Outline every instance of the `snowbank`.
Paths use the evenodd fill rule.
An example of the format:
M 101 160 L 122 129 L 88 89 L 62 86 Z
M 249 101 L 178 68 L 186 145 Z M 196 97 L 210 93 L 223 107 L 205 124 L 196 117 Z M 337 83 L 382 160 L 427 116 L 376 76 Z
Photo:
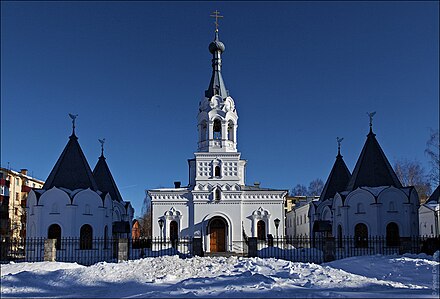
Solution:
M 350 258 L 320 265 L 272 259 L 229 257 L 198 257 L 181 259 L 177 256 L 167 256 L 129 261 L 121 263 L 99 263 L 88 267 L 66 263 L 22 263 L 2 265 L 1 278 L 2 282 L 1 297 L 85 297 L 89 298 L 130 297 L 203 297 L 211 296 L 228 297 L 375 297 L 437 297 L 432 293 L 433 270 L 438 271 L 439 263 L 426 256 L 405 256 L 370 256 Z

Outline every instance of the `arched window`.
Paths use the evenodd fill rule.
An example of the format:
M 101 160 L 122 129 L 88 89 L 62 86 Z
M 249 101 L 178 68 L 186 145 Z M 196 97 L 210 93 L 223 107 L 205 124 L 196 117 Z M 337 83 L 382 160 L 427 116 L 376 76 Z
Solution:
M 108 226 L 106 225 L 104 229 L 104 249 L 107 249 L 108 247 Z
M 362 203 L 358 203 L 357 206 L 357 213 L 365 213 L 364 205 Z
M 91 214 L 90 209 L 90 205 L 86 204 L 85 207 L 84 213 L 88 215 L 90 215 Z
M 233 137 L 234 131 L 234 123 L 231 121 L 229 121 L 228 126 L 228 131 L 227 129 L 228 136 L 228 140 L 233 141 L 234 139 L 234 135 Z
M 86 224 L 82 226 L 80 230 L 80 249 L 92 249 L 93 234 L 93 230 L 91 226 L 88 224 Z
M 265 226 L 265 222 L 263 220 L 259 220 L 257 223 L 257 239 L 260 240 L 265 240 L 266 230 Z
M 177 247 L 178 231 L 178 225 L 176 221 L 171 221 L 170 224 L 170 240 L 173 248 L 175 248 Z
M 368 246 L 368 229 L 366 225 L 362 223 L 358 223 L 355 227 L 355 247 L 360 248 L 367 248 Z
M 56 249 L 60 249 L 61 245 L 61 227 L 57 224 L 53 224 L 49 226 L 48 231 L 48 239 L 56 239 L 56 244 L 55 242 Z
M 215 200 L 220 200 L 221 198 L 221 192 L 220 188 L 216 188 L 215 193 Z
M 400 244 L 400 238 L 398 225 L 394 222 L 391 222 L 387 225 L 386 230 L 386 246 L 399 246 Z
M 341 225 L 338 225 L 337 230 L 338 242 L 338 246 L 339 248 L 343 247 L 343 242 L 342 227 Z
M 221 170 L 220 166 L 215 166 L 214 173 L 215 177 L 220 177 L 221 175 Z
M 221 132 L 221 121 L 219 119 L 215 119 L 213 125 L 213 135 L 214 139 L 220 140 L 222 139 Z
M 201 129 L 200 136 L 200 140 L 203 141 L 207 140 L 208 138 L 207 133 L 208 135 L 207 125 L 206 121 L 203 121 L 201 124 L 200 131 Z
M 393 201 L 390 201 L 389 204 L 389 211 L 395 211 L 395 206 Z
M 57 203 L 53 203 L 51 209 L 51 214 L 58 214 L 59 212 L 58 204 Z

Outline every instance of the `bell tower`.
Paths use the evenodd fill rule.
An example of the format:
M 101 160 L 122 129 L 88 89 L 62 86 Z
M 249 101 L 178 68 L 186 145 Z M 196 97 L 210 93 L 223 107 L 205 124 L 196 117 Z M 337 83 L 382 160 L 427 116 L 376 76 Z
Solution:
M 226 87 L 221 73 L 222 65 L 222 54 L 225 50 L 225 45 L 219 40 L 218 19 L 221 17 L 216 10 L 212 16 L 216 18 L 216 26 L 214 39 L 209 45 L 209 51 L 212 55 L 212 74 L 208 87 L 205 91 L 203 99 L 199 102 L 199 106 L 197 119 L 198 133 L 198 144 L 195 160 L 189 160 L 190 168 L 190 185 L 194 185 L 198 182 L 213 184 L 215 180 L 231 184 L 239 183 L 238 184 L 244 185 L 244 169 L 246 162 L 245 160 L 240 160 L 240 154 L 237 149 L 237 139 L 238 117 L 234 101 Z

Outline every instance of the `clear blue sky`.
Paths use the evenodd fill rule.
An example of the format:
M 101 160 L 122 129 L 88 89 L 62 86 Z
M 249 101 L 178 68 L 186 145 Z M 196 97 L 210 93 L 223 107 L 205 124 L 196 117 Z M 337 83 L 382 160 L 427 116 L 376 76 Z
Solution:
M 227 45 L 223 57 L 223 75 L 226 85 L 235 101 L 239 113 L 238 146 L 243 158 L 248 160 L 247 184 L 260 181 L 263 187 L 289 189 L 300 183 L 306 185 L 315 178 L 326 179 L 334 162 L 337 150 L 336 137 L 343 137 L 342 154 L 352 172 L 368 133 L 368 111 L 377 111 L 374 121 L 374 131 L 390 162 L 403 158 L 420 160 L 428 171 L 428 160 L 424 152 L 431 129 L 439 129 L 439 2 L 117 2 L 7 2 L 1 1 L 1 164 L 15 169 L 26 168 L 36 177 L 46 179 L 67 142 L 72 129 L 68 113 L 78 114 L 77 136 L 92 169 L 101 153 L 98 138 L 107 138 L 105 152 L 109 166 L 124 198 L 131 201 L 139 215 L 146 189 L 172 186 L 174 181 L 188 182 L 188 160 L 197 149 L 197 121 L 198 105 L 210 80 L 212 59 L 207 47 L 214 37 L 214 26 L 209 14 L 217 8 L 224 16 L 220 23 L 220 39 Z

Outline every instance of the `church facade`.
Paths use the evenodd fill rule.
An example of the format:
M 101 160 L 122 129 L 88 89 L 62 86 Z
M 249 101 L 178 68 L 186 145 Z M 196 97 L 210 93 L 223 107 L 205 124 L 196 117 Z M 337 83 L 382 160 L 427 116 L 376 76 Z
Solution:
M 165 188 L 148 190 L 147 194 L 151 199 L 153 236 L 172 239 L 183 237 L 202 237 L 204 252 L 238 252 L 242 250 L 241 244 L 247 237 L 257 237 L 264 240 L 269 235 L 284 235 L 284 199 L 288 191 L 263 188 L 257 183 L 251 186 L 245 185 L 246 163 L 237 148 L 238 113 L 233 99 L 226 88 L 221 72 L 222 61 L 221 56 L 225 49 L 224 44 L 218 39 L 218 30 L 215 31 L 215 40 L 209 44 L 209 51 L 213 55 L 212 64 L 212 74 L 210 82 L 203 99 L 199 104 L 199 110 L 197 118 L 198 130 L 198 147 L 193 159 L 188 159 L 189 171 L 189 184 L 183 188 L 177 183 L 174 188 Z
M 398 246 L 401 237 L 415 237 L 419 235 L 418 226 L 418 219 L 419 197 L 414 187 L 403 187 L 380 146 L 372 129 L 372 124 L 370 118 L 370 131 L 352 174 L 348 169 L 343 160 L 339 150 L 335 163 L 324 187 L 319 201 L 312 203 L 309 212 L 311 237 L 322 236 L 334 236 L 338 241 L 348 237 L 353 238 L 357 247 L 368 247 L 369 236 L 385 238 L 387 246 Z
M 94 170 L 92 171 L 78 142 L 74 129 L 62 153 L 41 189 L 34 189 L 30 191 L 27 202 L 27 225 L 26 238 L 40 237 L 60 240 L 62 238 L 80 238 L 87 249 L 91 249 L 93 238 L 107 239 L 113 237 L 120 237 L 129 238 L 131 234 L 131 229 L 134 210 L 129 202 L 123 200 L 107 164 L 103 149 Z

